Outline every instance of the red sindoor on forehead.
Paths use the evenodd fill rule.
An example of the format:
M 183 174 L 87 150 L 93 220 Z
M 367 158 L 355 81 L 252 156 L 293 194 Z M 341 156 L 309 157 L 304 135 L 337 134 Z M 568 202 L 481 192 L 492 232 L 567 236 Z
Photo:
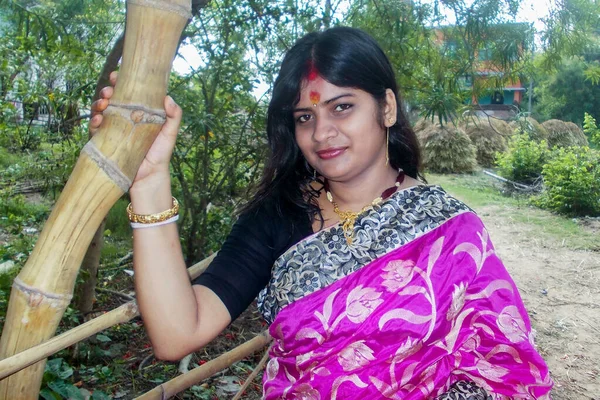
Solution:
M 319 75 L 319 74 L 318 70 L 317 70 L 313 60 L 309 60 L 308 63 L 308 73 L 307 77 L 308 81 L 312 81 L 316 80 Z

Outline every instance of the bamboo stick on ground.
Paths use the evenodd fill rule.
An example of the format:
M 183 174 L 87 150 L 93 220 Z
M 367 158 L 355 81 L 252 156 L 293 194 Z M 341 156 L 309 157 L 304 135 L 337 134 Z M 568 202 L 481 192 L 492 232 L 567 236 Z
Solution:
M 272 339 L 266 330 L 249 341 L 246 342 L 241 345 L 209 362 L 171 380 L 160 385 L 141 396 L 136 398 L 136 400 L 162 400 L 171 397 L 213 375 L 259 350 L 269 344 Z
M 0 380 L 45 358 L 78 342 L 117 324 L 126 322 L 139 315 L 137 307 L 135 302 L 129 302 L 103 315 L 78 326 L 41 344 L 23 351 L 15 355 L 0 361 Z
M 38 345 L 23 351 L 10 357 L 0 360 L 0 379 L 3 379 L 57 352 L 88 338 L 93 335 L 118 324 L 127 322 L 139 315 L 136 303 L 132 301 L 125 304 L 64 333 Z M 216 253 L 199 262 L 190 267 L 188 270 L 191 280 L 200 275 L 205 270 L 216 255 Z

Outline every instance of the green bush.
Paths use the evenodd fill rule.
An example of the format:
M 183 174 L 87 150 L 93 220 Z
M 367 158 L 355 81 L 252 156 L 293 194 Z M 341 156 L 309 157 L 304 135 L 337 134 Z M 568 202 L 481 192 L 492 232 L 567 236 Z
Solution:
M 478 164 L 484 167 L 491 167 L 495 164 L 496 153 L 507 151 L 507 137 L 510 130 L 507 124 L 503 121 L 492 118 L 486 118 L 468 117 L 461 126 L 469 137 L 476 148 L 476 156 Z
M 436 125 L 432 125 L 419 133 L 419 138 L 423 151 L 423 162 L 426 169 L 432 172 L 443 173 L 467 173 L 472 172 L 477 168 L 476 153 L 476 149 L 469 138 L 463 130 L 449 123 L 443 127 Z
M 586 147 L 574 147 L 567 149 L 556 149 L 551 160 L 543 168 L 543 174 L 545 185 L 545 191 L 534 202 L 539 206 L 570 215 L 577 215 L 600 216 L 600 152 Z
M 550 153 L 546 141 L 537 142 L 531 139 L 525 134 L 517 134 L 509 141 L 508 150 L 504 153 L 498 154 L 497 163 L 501 175 L 506 178 L 514 181 L 529 184 L 533 182 L 541 176 L 543 167 L 549 158 Z
M 600 148 L 600 128 L 597 127 L 596 121 L 594 117 L 587 113 L 584 113 L 584 119 L 583 130 L 591 143 L 594 147 Z

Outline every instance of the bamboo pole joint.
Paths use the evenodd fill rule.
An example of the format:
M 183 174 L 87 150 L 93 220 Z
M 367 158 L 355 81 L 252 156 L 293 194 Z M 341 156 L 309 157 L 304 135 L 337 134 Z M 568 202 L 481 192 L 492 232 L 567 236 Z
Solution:
M 37 307 L 44 301 L 48 302 L 50 306 L 56 308 L 68 305 L 72 299 L 72 295 L 47 292 L 37 288 L 35 288 L 25 283 L 18 277 L 16 277 L 13 282 L 13 288 L 21 292 L 27 296 L 29 307 Z M 23 323 L 28 323 L 24 319 Z
M 143 105 L 135 104 L 125 104 L 111 103 L 104 112 L 104 114 L 115 114 L 121 116 L 126 119 L 129 119 L 134 125 L 139 123 L 162 124 L 166 123 L 166 112 L 163 110 L 149 108 Z
M 125 193 L 128 191 L 132 184 L 131 179 L 124 174 L 116 163 L 105 156 L 95 145 L 93 141 L 89 141 L 82 149 L 82 153 L 85 153 L 91 160 L 95 162 L 100 169 Z
M 177 4 L 164 2 L 159 0 L 128 0 L 128 4 L 134 4 L 140 6 L 153 8 L 163 10 L 169 12 L 175 13 L 187 19 L 192 19 L 191 8 L 191 1 L 189 7 L 185 7 Z

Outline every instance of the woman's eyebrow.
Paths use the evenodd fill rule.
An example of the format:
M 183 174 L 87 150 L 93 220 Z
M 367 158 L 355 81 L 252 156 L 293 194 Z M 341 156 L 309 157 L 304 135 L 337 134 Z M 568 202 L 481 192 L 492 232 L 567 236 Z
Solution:
M 356 96 L 352 93 L 344 93 L 327 100 L 322 102 L 326 105 L 327 105 L 341 98 L 346 97 L 352 97 Z M 297 108 L 293 109 L 293 112 L 308 111 L 312 110 L 314 108 L 310 107 L 305 107 L 307 108 Z

